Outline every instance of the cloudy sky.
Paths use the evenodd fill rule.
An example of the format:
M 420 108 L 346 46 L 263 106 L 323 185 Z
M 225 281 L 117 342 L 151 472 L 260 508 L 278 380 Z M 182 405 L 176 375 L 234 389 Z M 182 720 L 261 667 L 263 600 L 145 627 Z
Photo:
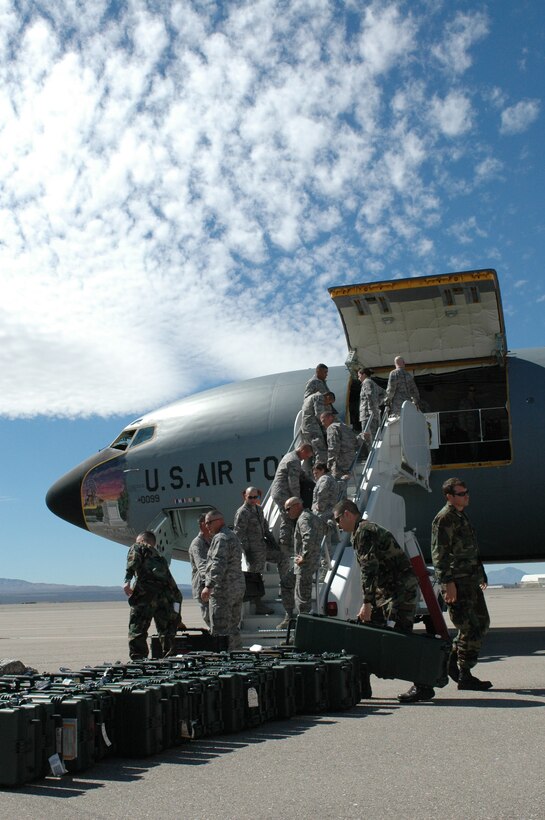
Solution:
M 510 348 L 542 345 L 545 306 L 543 190 L 545 7 L 541 0 L 336 2 L 323 0 L 240 0 L 236 2 L 40 2 L 0 0 L 0 442 L 3 450 L 0 507 L 11 542 L 24 536 L 64 555 L 65 543 L 84 544 L 91 572 L 98 576 L 95 539 L 54 521 L 42 504 L 48 484 L 76 462 L 109 442 L 132 415 L 218 382 L 345 359 L 345 343 L 327 286 L 493 266 L 499 271 Z M 4 577 L 43 578 L 42 561 L 29 550 L 1 572 Z M 45 579 L 69 577 L 65 562 Z M 103 582 L 117 582 L 117 553 L 114 570 Z

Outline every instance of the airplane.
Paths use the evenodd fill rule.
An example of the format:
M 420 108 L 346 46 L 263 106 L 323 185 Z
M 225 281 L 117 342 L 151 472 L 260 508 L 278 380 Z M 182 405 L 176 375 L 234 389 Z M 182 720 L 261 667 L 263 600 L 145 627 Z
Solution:
M 470 517 L 478 533 L 481 557 L 486 563 L 543 560 L 545 553 L 541 515 L 537 497 L 545 448 L 545 348 L 508 351 L 497 271 L 481 270 L 333 287 L 328 289 L 340 315 L 349 350 L 346 366 L 330 367 L 327 384 L 336 395 L 336 406 L 341 417 L 358 429 L 359 366 L 372 368 L 376 382 L 385 386 L 396 355 L 402 355 L 420 390 L 420 409 L 426 416 L 431 452 L 430 493 L 410 484 L 397 483 L 394 490 L 405 500 L 407 529 L 415 530 L 426 561 L 430 562 L 430 524 L 444 503 L 441 486 L 446 477 L 457 476 L 471 489 Z M 244 488 L 252 484 L 266 491 L 295 434 L 294 422 L 301 407 L 304 388 L 313 371 L 300 370 L 265 376 L 208 389 L 148 413 L 128 424 L 111 444 L 73 468 L 50 488 L 45 501 L 50 510 L 67 522 L 128 547 L 141 530 L 153 530 L 166 557 L 188 561 L 188 546 L 198 530 L 198 515 L 215 506 L 232 522 Z

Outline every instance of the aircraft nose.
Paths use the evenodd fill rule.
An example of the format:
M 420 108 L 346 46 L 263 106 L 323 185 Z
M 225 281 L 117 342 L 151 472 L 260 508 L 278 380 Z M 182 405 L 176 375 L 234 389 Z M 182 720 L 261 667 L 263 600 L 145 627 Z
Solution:
M 95 454 L 68 472 L 54 483 L 47 492 L 45 502 L 50 511 L 67 522 L 88 531 L 83 512 L 81 488 L 83 480 L 89 471 L 98 464 L 104 462 L 110 455 L 119 455 L 119 451 L 108 448 Z
M 48 491 L 45 500 L 47 506 L 52 513 L 72 524 L 87 530 L 83 514 L 81 499 L 81 484 L 84 474 L 79 466 L 64 475 L 53 484 Z

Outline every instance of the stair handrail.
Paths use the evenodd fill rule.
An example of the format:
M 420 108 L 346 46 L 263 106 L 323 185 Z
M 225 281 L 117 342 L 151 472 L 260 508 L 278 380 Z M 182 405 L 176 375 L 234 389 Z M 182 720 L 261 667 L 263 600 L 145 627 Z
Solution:
M 345 550 L 350 544 L 350 537 L 349 533 L 344 532 L 340 539 L 334 554 L 333 565 L 330 570 L 329 577 L 322 586 L 321 594 L 322 595 L 320 607 L 323 614 L 327 614 L 326 610 L 329 593 L 344 555 Z M 388 415 L 387 410 L 385 410 L 381 418 L 377 432 L 371 444 L 370 451 L 366 460 L 359 484 L 352 500 L 356 503 L 362 515 L 366 511 L 361 509 L 361 485 L 363 484 L 366 471 L 372 465 L 377 454 L 377 445 L 382 440 L 384 428 Z M 371 422 L 371 418 L 369 418 L 362 433 L 362 442 L 351 466 L 351 470 L 353 469 L 365 440 L 363 435 L 367 430 Z

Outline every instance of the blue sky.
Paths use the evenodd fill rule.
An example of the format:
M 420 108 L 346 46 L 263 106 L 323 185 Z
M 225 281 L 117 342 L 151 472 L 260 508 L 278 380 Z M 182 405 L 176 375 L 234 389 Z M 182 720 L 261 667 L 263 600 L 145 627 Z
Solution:
M 42 501 L 49 485 L 70 467 L 112 440 L 128 420 L 151 408 L 216 383 L 345 359 L 345 341 L 327 286 L 485 267 L 498 269 L 511 349 L 544 344 L 545 280 L 541 269 L 545 250 L 543 77 L 545 73 L 545 5 L 541 2 L 425 2 L 349 2 L 252 0 L 227 3 L 167 2 L 19 3 L 0 2 L 0 360 L 0 511 L 5 536 L 1 576 L 66 583 L 118 583 L 123 575 L 125 551 L 53 518 Z M 179 582 L 189 579 L 184 567 L 174 567 Z

